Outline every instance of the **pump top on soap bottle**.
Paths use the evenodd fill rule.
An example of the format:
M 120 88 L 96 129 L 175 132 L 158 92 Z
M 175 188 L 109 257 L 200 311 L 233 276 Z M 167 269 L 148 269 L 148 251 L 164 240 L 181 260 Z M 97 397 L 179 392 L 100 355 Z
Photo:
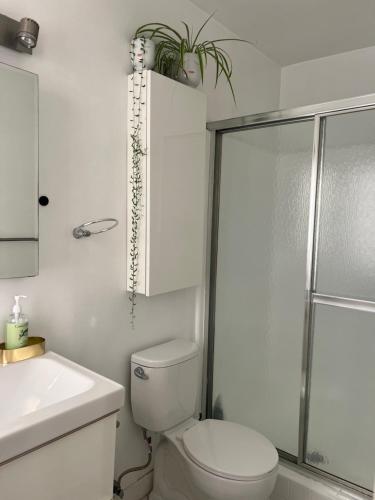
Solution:
M 22 311 L 20 303 L 20 299 L 23 298 L 27 298 L 27 296 L 23 295 L 15 295 L 14 298 L 15 302 L 13 307 L 12 310 L 11 318 L 14 317 L 15 322 L 19 322 L 21 318 L 25 318 L 25 315 L 22 314 Z
M 12 313 L 10 315 L 6 324 L 5 345 L 6 349 L 12 349 L 22 347 L 26 345 L 28 340 L 28 318 L 22 313 L 22 309 L 20 303 L 20 298 L 28 298 L 24 295 L 15 295 L 14 298 L 15 302 L 12 309 Z

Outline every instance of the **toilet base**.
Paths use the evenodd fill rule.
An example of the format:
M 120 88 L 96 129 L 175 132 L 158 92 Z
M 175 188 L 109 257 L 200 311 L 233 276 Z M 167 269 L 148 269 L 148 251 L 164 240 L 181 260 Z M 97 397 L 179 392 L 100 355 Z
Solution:
M 151 492 L 148 497 L 149 500 L 164 500 L 160 496 L 153 492 Z
M 149 497 L 150 500 L 212 500 L 202 497 L 191 483 L 190 478 L 187 473 L 187 468 L 183 458 L 175 448 L 164 438 L 160 443 L 155 454 L 153 489 Z

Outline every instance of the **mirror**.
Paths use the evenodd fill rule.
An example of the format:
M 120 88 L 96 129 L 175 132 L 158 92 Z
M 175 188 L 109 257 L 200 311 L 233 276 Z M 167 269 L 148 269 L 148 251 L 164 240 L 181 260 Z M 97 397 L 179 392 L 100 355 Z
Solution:
M 32 73 L 0 63 L 0 278 L 8 278 L 34 276 L 38 274 L 38 76 Z

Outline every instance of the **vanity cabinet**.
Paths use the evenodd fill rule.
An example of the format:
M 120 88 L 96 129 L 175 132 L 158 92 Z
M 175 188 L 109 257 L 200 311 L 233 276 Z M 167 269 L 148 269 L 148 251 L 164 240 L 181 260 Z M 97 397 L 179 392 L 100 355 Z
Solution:
M 34 449 L 0 466 L 0 500 L 111 500 L 113 491 L 114 465 L 116 430 L 116 414 L 113 414 L 75 431 Z
M 204 224 L 206 208 L 206 184 L 207 172 L 206 149 L 206 98 L 203 93 L 149 70 L 128 76 L 128 170 L 127 269 L 127 288 L 130 289 L 129 273 L 130 265 L 130 240 L 132 233 L 132 187 L 133 161 L 132 134 L 135 119 L 139 118 L 142 144 L 144 152 L 140 162 L 142 191 L 141 202 L 141 214 L 137 244 L 139 255 L 138 263 L 137 292 L 148 296 L 199 285 L 202 279 L 202 269 L 204 254 Z

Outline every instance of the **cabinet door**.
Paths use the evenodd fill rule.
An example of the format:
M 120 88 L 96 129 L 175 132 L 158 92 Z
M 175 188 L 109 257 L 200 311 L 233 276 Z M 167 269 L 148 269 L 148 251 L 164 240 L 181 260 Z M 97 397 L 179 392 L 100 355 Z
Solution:
M 145 196 L 142 222 L 145 226 L 144 241 L 144 270 L 141 261 L 139 283 L 144 283 L 144 291 L 138 291 L 147 295 L 154 295 L 201 284 L 202 275 L 204 232 L 204 223 L 206 212 L 207 173 L 206 150 L 206 96 L 202 93 L 151 71 L 147 71 L 146 80 L 146 131 L 147 153 L 145 160 L 144 184 Z

